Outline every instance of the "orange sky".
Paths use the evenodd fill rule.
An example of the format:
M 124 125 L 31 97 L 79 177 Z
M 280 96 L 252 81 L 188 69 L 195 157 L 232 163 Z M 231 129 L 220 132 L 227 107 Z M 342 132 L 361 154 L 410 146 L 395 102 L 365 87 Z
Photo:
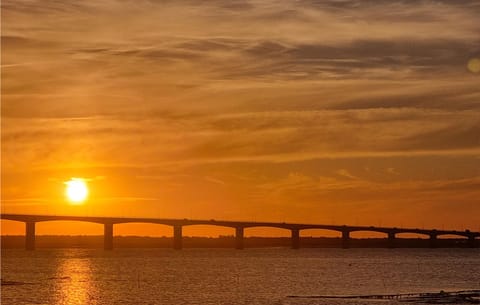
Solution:
M 480 4 L 476 1 L 363 1 L 357 0 L 310 2 L 241 1 L 173 2 L 100 0 L 83 3 L 72 1 L 6 1 L 2 1 L 1 211 L 11 213 L 65 214 L 273 221 L 421 227 L 480 230 L 480 75 L 476 69 L 480 56 Z M 89 224 L 45 223 L 37 225 L 39 234 L 102 234 L 102 227 Z M 87 178 L 91 195 L 84 205 L 72 206 L 64 199 L 64 182 L 72 177 Z M 116 234 L 171 235 L 168 227 L 141 225 L 117 226 Z M 23 234 L 23 225 L 2 220 L 2 234 Z M 192 234 L 234 234 L 227 229 L 191 228 Z

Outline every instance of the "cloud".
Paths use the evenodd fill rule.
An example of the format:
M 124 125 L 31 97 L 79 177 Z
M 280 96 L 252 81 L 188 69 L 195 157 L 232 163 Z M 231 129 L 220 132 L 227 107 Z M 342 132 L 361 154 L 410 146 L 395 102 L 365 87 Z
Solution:
M 83 156 L 84 161 L 111 164 L 129 164 L 139 159 L 143 164 L 168 163 L 180 163 L 245 160 L 281 161 L 323 158 L 336 158 L 390 155 L 394 156 L 427 154 L 436 155 L 475 154 L 480 148 L 478 136 L 478 111 L 464 111 L 426 110 L 411 108 L 398 109 L 332 110 L 314 111 L 281 111 L 212 115 L 201 114 L 181 116 L 166 113 L 160 117 L 153 115 L 141 118 L 135 117 L 104 116 L 68 119 L 46 119 L 6 118 L 3 123 L 10 127 L 2 131 L 5 164 L 15 166 L 25 161 L 44 164 L 70 159 L 74 156 Z
M 351 174 L 348 170 L 344 169 L 340 169 L 335 172 L 339 175 L 339 176 L 348 178 L 349 179 L 358 179 L 357 177 Z
M 264 206 L 287 207 L 291 199 L 304 204 L 306 217 L 318 208 L 313 203 L 317 197 L 333 212 L 336 204 L 385 212 L 383 206 L 389 193 L 400 194 L 393 204 L 411 206 L 425 199 L 434 207 L 433 199 L 443 202 L 456 199 L 466 205 L 473 201 L 467 197 L 475 192 L 480 143 L 478 75 L 467 72 L 467 61 L 480 52 L 479 1 L 362 1 L 358 0 L 282 2 L 268 1 L 208 1 L 126 1 L 108 0 L 80 3 L 72 1 L 7 1 L 2 3 L 2 175 L 22 185 L 32 181 L 22 179 L 28 173 L 60 177 L 59 171 L 75 172 L 83 168 L 85 176 L 109 176 L 108 182 L 127 193 L 129 177 L 150 177 L 132 182 L 136 190 L 119 196 L 126 198 L 156 198 L 195 205 L 192 194 L 175 195 L 182 187 L 197 190 L 202 202 L 232 202 L 232 210 L 259 211 Z M 8 179 L 2 179 L 2 189 L 10 190 Z M 11 198 L 19 195 L 19 190 L 6 193 Z M 165 190 L 152 185 L 156 182 L 165 185 Z M 416 201 L 404 195 L 409 192 L 416 196 Z M 449 190 L 463 190 L 458 195 Z

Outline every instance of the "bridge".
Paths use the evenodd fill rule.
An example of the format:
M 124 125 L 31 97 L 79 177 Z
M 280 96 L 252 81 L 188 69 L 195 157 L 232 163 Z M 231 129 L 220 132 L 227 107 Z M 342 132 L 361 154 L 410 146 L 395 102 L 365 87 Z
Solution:
M 291 231 L 291 247 L 294 249 L 300 249 L 300 231 L 308 229 L 319 229 L 341 232 L 342 248 L 349 248 L 350 240 L 350 233 L 359 231 L 385 233 L 390 248 L 395 248 L 396 235 L 402 233 L 410 233 L 423 235 L 428 237 L 432 248 L 436 247 L 436 242 L 439 236 L 446 235 L 452 235 L 466 238 L 468 247 L 475 247 L 477 237 L 480 237 L 480 232 L 447 230 L 386 227 L 364 226 L 309 224 L 277 222 L 226 221 L 222 220 L 169 219 L 163 218 L 140 218 L 118 217 L 76 216 L 42 215 L 14 214 L 1 214 L 1 219 L 15 221 L 24 222 L 26 230 L 25 246 L 27 250 L 35 250 L 35 225 L 37 222 L 56 221 L 78 221 L 96 223 L 104 225 L 104 250 L 113 250 L 113 227 L 115 224 L 136 223 L 146 223 L 166 225 L 173 227 L 173 248 L 178 250 L 182 248 L 182 229 L 184 226 L 201 225 L 206 225 L 226 227 L 235 229 L 235 249 L 244 249 L 244 231 L 246 228 L 261 227 L 266 227 L 286 229 Z

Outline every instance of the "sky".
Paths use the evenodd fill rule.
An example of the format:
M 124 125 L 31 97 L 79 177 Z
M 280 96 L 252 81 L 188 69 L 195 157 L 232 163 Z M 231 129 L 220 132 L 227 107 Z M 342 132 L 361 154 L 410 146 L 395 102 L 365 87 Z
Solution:
M 480 230 L 480 17 L 480 3 L 475 0 L 448 1 L 444 0 L 216 1 L 101 0 L 97 1 L 3 0 L 1 6 L 2 77 L 1 98 L 1 185 L 2 213 L 58 214 L 275 221 Z M 87 203 L 73 207 L 64 197 L 65 182 L 74 176 L 86 179 L 91 192 Z M 102 233 L 100 225 L 51 223 L 41 225 L 40 232 Z M 155 234 L 157 229 L 146 225 L 127 225 L 117 231 L 127 234 Z M 2 234 L 23 233 L 23 225 L 2 220 Z

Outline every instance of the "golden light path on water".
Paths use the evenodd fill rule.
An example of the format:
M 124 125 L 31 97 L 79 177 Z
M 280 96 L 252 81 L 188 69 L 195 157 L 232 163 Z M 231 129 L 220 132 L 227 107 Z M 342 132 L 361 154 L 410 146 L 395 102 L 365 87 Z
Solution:
M 78 305 L 91 304 L 93 299 L 96 294 L 95 287 L 92 283 L 93 279 L 92 268 L 91 262 L 89 258 L 72 258 L 67 256 L 60 258 L 54 279 L 55 281 L 55 304 L 60 305 L 66 304 L 73 305 Z

